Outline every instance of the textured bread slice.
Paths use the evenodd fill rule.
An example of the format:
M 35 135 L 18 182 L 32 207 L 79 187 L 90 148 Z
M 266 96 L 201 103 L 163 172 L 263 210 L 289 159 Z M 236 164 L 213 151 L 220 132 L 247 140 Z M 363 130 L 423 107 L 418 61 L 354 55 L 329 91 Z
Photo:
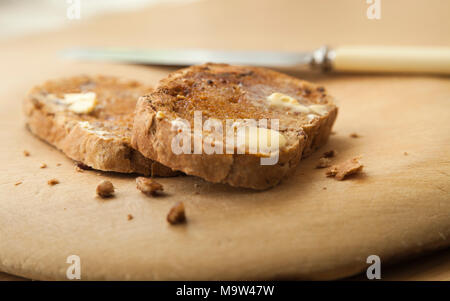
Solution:
M 55 146 L 72 159 L 98 170 L 161 176 L 170 176 L 177 173 L 169 168 L 143 156 L 137 151 L 130 147 L 131 129 L 133 122 L 133 115 L 137 99 L 143 95 L 153 90 L 134 81 L 121 81 L 115 78 L 99 76 L 95 77 L 79 76 L 71 78 L 49 81 L 32 89 L 27 96 L 24 102 L 24 107 L 27 125 L 31 132 L 42 139 Z
M 326 142 L 337 114 L 337 108 L 324 88 L 268 69 L 217 64 L 207 64 L 178 70 L 160 82 L 154 92 L 140 98 L 136 107 L 132 141 L 132 146 L 146 156 L 174 169 L 203 178 L 209 181 L 256 189 L 264 189 L 274 186 L 293 171 L 302 157 L 306 156 Z M 262 165 L 260 159 L 268 154 L 248 152 L 250 143 L 245 143 L 246 151 L 240 154 L 235 150 L 233 154 L 207 154 L 204 150 L 196 154 L 174 151 L 171 147 L 180 132 L 186 130 L 186 125 L 183 120 L 187 120 L 193 146 L 199 135 L 193 132 L 194 111 L 201 111 L 203 120 L 212 118 L 226 124 L 225 119 L 233 119 L 240 123 L 244 119 L 263 119 L 280 121 L 278 129 L 273 129 L 270 123 L 259 127 L 271 129 L 260 132 L 278 133 L 272 137 L 279 138 L 278 161 L 273 165 Z M 212 133 L 214 145 L 219 145 L 219 149 L 228 143 L 222 134 Z M 203 141 L 210 133 L 203 130 L 202 137 Z M 223 125 L 223 132 L 229 128 Z

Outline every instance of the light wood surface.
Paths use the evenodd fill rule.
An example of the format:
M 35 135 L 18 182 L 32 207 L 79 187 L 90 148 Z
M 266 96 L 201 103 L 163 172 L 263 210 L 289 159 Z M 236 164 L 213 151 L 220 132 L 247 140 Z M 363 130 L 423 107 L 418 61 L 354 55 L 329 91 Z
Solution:
M 82 279 L 332 279 L 351 276 L 365 270 L 367 255 L 376 254 L 387 263 L 448 246 L 450 242 L 450 129 L 448 105 L 450 88 L 448 77 L 407 76 L 325 75 L 291 72 L 291 74 L 326 85 L 330 92 L 337 97 L 340 111 L 333 136 L 327 146 L 301 163 L 295 175 L 274 189 L 260 193 L 209 184 L 193 177 L 162 179 L 168 195 L 157 199 L 146 198 L 136 190 L 133 177 L 93 172 L 75 173 L 71 162 L 56 150 L 31 136 L 24 127 L 20 104 L 24 94 L 31 86 L 49 78 L 85 73 L 102 73 L 139 79 L 152 84 L 171 70 L 162 68 L 100 63 L 80 63 L 61 60 L 57 55 L 63 48 L 85 46 L 170 47 L 284 50 L 312 49 L 326 43 L 331 45 L 362 44 L 449 46 L 450 28 L 448 15 L 450 3 L 439 1 L 383 1 L 382 20 L 366 20 L 364 1 L 196 1 L 185 6 L 163 5 L 138 12 L 80 21 L 72 27 L 57 32 L 1 41 L 0 108 L 2 130 L 0 185 L 2 196 L 0 204 L 0 270 L 33 279 L 65 279 L 66 257 L 72 254 L 80 255 L 82 262 Z M 323 171 L 314 168 L 321 151 L 336 149 L 340 160 L 362 154 L 366 173 L 349 181 L 339 182 L 325 177 Z M 171 205 L 178 200 L 185 201 L 189 224 L 179 227 L 169 227 L 164 219 Z M 424 269 L 398 271 L 398 278 L 448 280 L 448 270 L 427 273 L 426 264 Z M 94 197 L 95 185 L 103 178 L 111 179 L 118 190 L 116 198 L 104 202 Z M 55 176 L 62 183 L 51 188 L 45 182 Z M 32 152 L 30 157 L 22 157 L 24 148 Z M 356 139 L 348 136 L 355 131 L 362 137 Z M 44 161 L 50 168 L 38 169 Z M 136 218 L 127 222 L 129 212 Z

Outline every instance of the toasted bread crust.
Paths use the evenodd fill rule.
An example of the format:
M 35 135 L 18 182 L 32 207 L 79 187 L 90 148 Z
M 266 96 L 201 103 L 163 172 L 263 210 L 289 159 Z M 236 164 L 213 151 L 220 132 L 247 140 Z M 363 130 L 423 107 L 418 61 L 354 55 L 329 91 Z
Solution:
M 32 133 L 59 149 L 72 159 L 98 170 L 161 176 L 170 176 L 178 174 L 171 169 L 143 156 L 137 151 L 130 147 L 130 138 L 134 107 L 137 97 L 152 90 L 135 82 L 122 82 L 115 78 L 99 76 L 97 77 L 80 76 L 72 78 L 51 81 L 32 89 L 25 99 L 24 104 L 27 126 Z M 69 111 L 57 101 L 66 93 L 83 93 L 89 91 L 96 92 L 98 100 L 97 108 L 90 114 L 75 114 Z M 95 130 L 88 130 L 83 126 L 84 122 L 95 125 Z
M 306 156 L 326 142 L 337 114 L 337 109 L 332 99 L 322 88 L 277 72 L 261 68 L 233 66 L 221 64 L 206 64 L 176 71 L 161 81 L 155 91 L 139 99 L 136 108 L 132 139 L 132 146 L 144 155 L 172 168 L 189 174 L 198 176 L 212 182 L 256 189 L 266 189 L 278 184 L 282 179 L 294 171 L 302 156 Z M 279 161 L 274 165 L 261 165 L 259 156 L 247 154 L 174 154 L 171 150 L 171 141 L 178 133 L 172 129 L 172 121 L 177 118 L 192 120 L 194 110 L 201 110 L 205 118 L 211 117 L 221 120 L 229 118 L 236 119 L 251 118 L 255 119 L 268 118 L 280 119 L 280 132 L 288 138 L 288 144 L 279 154 Z M 302 99 L 305 105 L 321 104 L 327 107 L 327 112 L 324 116 L 317 115 L 311 120 L 304 114 L 288 114 L 285 110 L 271 109 L 265 102 L 266 97 L 277 91 Z M 158 112 L 164 112 L 167 118 L 157 118 Z

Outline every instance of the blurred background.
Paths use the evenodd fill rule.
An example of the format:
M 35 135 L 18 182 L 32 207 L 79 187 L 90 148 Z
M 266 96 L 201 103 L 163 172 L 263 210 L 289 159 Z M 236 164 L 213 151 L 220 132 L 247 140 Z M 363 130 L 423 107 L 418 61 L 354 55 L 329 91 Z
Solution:
M 126 39 L 129 44 L 150 44 L 166 46 L 205 46 L 220 48 L 258 48 L 284 50 L 302 49 L 319 46 L 325 43 L 334 44 L 437 45 L 450 45 L 450 30 L 447 20 L 450 16 L 450 0 L 380 0 L 381 14 L 379 19 L 368 19 L 367 12 L 370 5 L 366 0 L 177 0 L 0 0 L 0 39 L 33 33 L 59 30 L 70 25 L 90 24 L 101 15 L 117 15 L 93 30 L 102 34 L 102 39 L 94 43 L 104 45 L 116 45 L 120 44 L 115 37 L 120 35 L 123 24 L 128 30 L 133 29 Z M 80 3 L 80 19 L 69 19 L 67 14 L 69 7 Z M 137 10 L 138 14 L 126 14 Z M 168 39 L 171 34 L 175 39 Z
M 67 10 L 70 5 L 76 5 L 76 1 L 72 0 L 0 0 L 0 38 L 54 29 L 61 26 L 69 25 L 71 20 L 67 16 Z M 118 11 L 134 10 L 155 4 L 159 2 L 178 2 L 183 0 L 87 0 L 83 0 L 79 2 L 82 7 L 83 18 L 92 17 L 101 14 Z M 194 0 L 184 0 L 185 2 Z
M 71 20 L 67 18 L 67 10 L 70 5 L 76 5 L 76 1 L 72 0 L 0 0 L 0 38 L 54 29 L 58 27 L 70 24 Z M 183 0 L 87 0 L 83 0 L 79 2 L 82 7 L 83 18 L 91 17 L 109 12 L 133 10 L 148 6 L 160 2 L 178 2 Z M 194 0 L 184 0 L 185 2 Z

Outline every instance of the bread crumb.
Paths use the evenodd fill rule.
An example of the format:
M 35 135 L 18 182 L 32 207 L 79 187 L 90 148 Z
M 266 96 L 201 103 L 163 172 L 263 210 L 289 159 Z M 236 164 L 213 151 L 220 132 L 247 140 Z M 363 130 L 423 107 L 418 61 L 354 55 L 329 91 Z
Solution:
M 113 184 L 110 181 L 106 180 L 102 180 L 98 185 L 96 191 L 97 195 L 103 198 L 106 198 L 111 197 L 114 193 L 114 188 Z
M 47 181 L 48 185 L 53 186 L 60 183 L 59 180 L 58 180 L 54 178 Z
M 84 170 L 77 166 L 75 166 L 75 170 L 78 172 L 83 172 Z
M 170 210 L 167 216 L 167 220 L 171 225 L 183 223 L 186 221 L 185 211 L 185 208 L 183 202 L 177 202 Z
M 23 183 L 23 181 L 18 181 L 13 185 L 17 186 Z
M 40 166 L 41 169 L 43 169 L 47 167 L 47 164 L 46 163 L 42 163 Z
M 363 165 L 359 162 L 359 158 L 355 156 L 355 158 L 348 160 L 336 165 L 331 166 L 326 172 L 327 177 L 335 177 L 335 179 L 340 180 L 344 180 L 347 176 L 358 173 L 359 172 L 363 169 Z
M 330 159 L 326 157 L 322 157 L 321 159 L 320 157 L 318 164 L 317 163 L 316 168 L 325 168 L 331 166 L 331 161 Z
M 408 152 L 404 152 L 404 155 L 407 156 L 408 154 Z
M 25 157 L 29 157 L 30 156 L 30 152 L 26 150 L 24 150 L 23 153 Z
M 324 153 L 323 152 L 323 157 L 326 158 L 331 158 L 333 157 L 338 153 L 334 150 L 330 150 L 328 151 Z
M 335 135 L 338 134 L 334 131 L 331 131 L 330 134 L 331 135 Z
M 129 221 L 133 219 L 134 218 L 132 214 L 128 214 L 127 219 Z
M 57 163 L 56 166 L 61 166 L 62 164 L 61 163 Z
M 136 180 L 136 185 L 137 189 L 138 189 L 145 194 L 154 196 L 163 191 L 163 186 L 159 183 L 149 178 L 141 177 L 137 177 Z
M 350 136 L 352 138 L 359 138 L 360 136 L 356 133 L 351 133 Z
M 76 170 L 82 172 L 82 170 L 89 170 L 93 169 L 89 166 L 81 162 L 75 162 L 75 164 Z

